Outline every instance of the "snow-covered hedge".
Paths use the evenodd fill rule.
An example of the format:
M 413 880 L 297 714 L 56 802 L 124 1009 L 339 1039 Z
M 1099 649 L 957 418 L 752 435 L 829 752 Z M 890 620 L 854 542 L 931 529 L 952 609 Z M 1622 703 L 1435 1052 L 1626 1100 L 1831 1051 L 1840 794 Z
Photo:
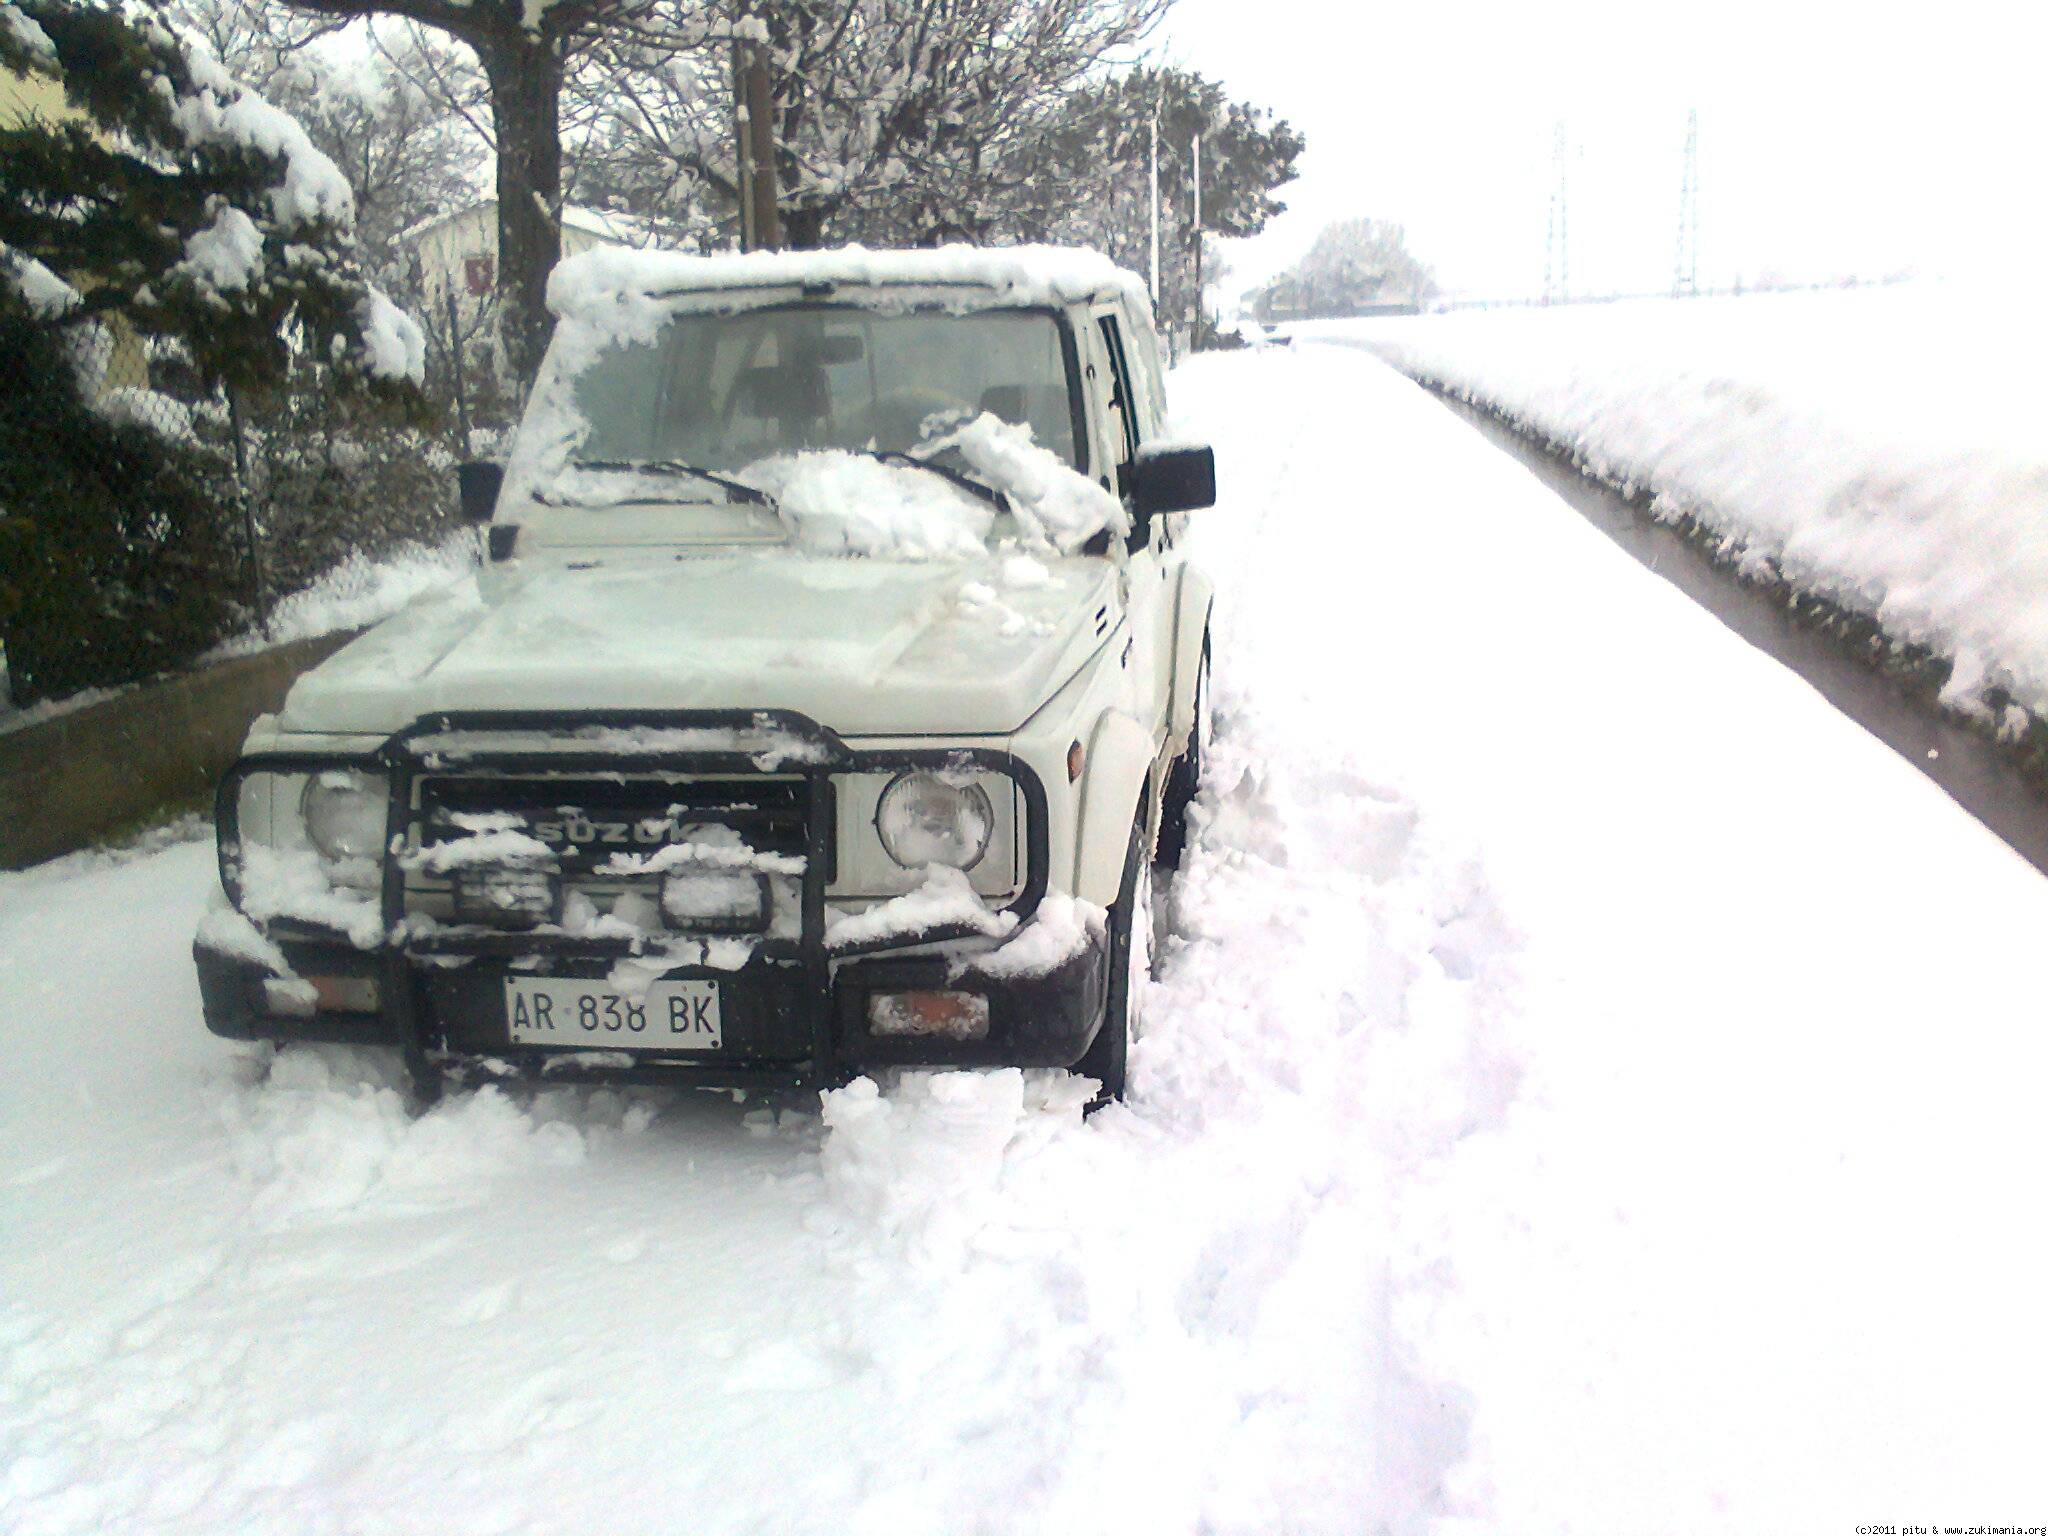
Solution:
M 1366 342 L 1400 370 L 1482 403 L 1569 452 L 1596 476 L 1650 495 L 1658 516 L 1691 517 L 1720 536 L 1736 559 L 1876 622 L 1894 641 L 1926 647 L 1953 664 L 1945 702 L 1985 718 L 1999 705 L 1998 725 L 2012 733 L 2048 711 L 2048 439 L 2048 381 L 2028 340 L 2045 334 L 2040 299 L 1927 284 L 1874 290 L 1444 314 L 1401 320 L 1334 322 L 1300 328 L 1304 336 Z

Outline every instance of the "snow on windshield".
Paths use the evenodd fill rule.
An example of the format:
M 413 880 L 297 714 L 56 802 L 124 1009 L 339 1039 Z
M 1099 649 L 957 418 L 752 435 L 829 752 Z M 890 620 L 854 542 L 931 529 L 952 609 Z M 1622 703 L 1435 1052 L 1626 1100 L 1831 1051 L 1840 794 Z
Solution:
M 983 553 L 997 509 L 932 473 L 853 454 L 827 451 L 802 453 L 763 461 L 747 472 L 749 480 L 775 497 L 798 545 L 815 552 L 902 556 L 906 558 L 969 557 Z

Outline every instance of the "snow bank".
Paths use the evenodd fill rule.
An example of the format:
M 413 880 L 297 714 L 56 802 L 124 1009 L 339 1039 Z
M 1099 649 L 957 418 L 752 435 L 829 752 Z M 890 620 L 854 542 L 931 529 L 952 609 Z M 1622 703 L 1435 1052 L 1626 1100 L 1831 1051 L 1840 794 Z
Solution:
M 1365 341 L 1403 371 L 1484 403 L 1573 454 L 1593 474 L 1650 496 L 1657 516 L 1697 518 L 1734 558 L 1876 621 L 1892 640 L 1928 648 L 1954 665 L 1947 701 L 1987 717 L 1986 691 L 2005 695 L 2037 716 L 2048 714 L 2048 455 L 2039 442 L 2048 386 L 2030 342 L 2048 331 L 2048 312 L 2032 294 L 1978 294 L 1934 285 L 1848 292 L 1448 314 L 1412 319 L 1299 326 L 1300 335 Z
M 308 587 L 279 601 L 264 632 L 244 635 L 217 648 L 215 656 L 243 655 L 289 642 L 371 625 L 400 611 L 420 596 L 465 583 L 473 588 L 478 562 L 476 533 L 463 528 L 436 545 L 408 544 L 377 558 L 354 553 Z
M 219 1107 L 235 1172 L 255 1191 L 252 1215 L 270 1227 L 300 1225 L 376 1204 L 402 1209 L 473 1203 L 490 1198 L 492 1182 L 533 1168 L 573 1168 L 586 1154 L 584 1137 L 575 1125 L 527 1110 L 493 1088 L 461 1096 L 439 1114 L 418 1118 L 407 1109 L 405 1083 L 389 1054 L 342 1047 L 314 1047 L 270 1055 L 261 1092 L 224 1094 Z

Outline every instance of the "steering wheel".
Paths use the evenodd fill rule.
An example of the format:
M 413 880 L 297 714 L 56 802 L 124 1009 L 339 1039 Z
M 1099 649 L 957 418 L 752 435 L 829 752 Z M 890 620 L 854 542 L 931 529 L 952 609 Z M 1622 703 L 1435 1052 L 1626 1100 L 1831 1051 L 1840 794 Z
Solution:
M 933 415 L 949 413 L 971 417 L 974 413 L 967 403 L 957 398 L 935 390 L 908 388 L 892 391 L 877 397 L 862 415 L 857 431 L 862 440 L 872 439 L 885 449 L 909 450 L 920 444 L 922 424 Z

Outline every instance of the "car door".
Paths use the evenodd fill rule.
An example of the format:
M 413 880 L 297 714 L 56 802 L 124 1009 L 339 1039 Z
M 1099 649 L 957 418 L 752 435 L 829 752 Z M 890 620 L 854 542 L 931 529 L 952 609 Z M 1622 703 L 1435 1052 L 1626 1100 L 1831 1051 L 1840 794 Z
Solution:
M 1130 627 L 1128 666 L 1133 692 L 1133 705 L 1154 740 L 1163 739 L 1168 698 L 1168 663 L 1172 654 L 1167 635 L 1172 619 L 1171 589 L 1155 520 L 1143 545 L 1131 550 L 1126 567 Z M 1159 430 L 1155 405 L 1148 421 L 1149 391 L 1138 371 L 1129 327 L 1132 322 L 1119 303 L 1105 301 L 1091 313 L 1091 342 L 1100 379 L 1111 486 L 1120 493 L 1126 472 L 1149 432 Z

